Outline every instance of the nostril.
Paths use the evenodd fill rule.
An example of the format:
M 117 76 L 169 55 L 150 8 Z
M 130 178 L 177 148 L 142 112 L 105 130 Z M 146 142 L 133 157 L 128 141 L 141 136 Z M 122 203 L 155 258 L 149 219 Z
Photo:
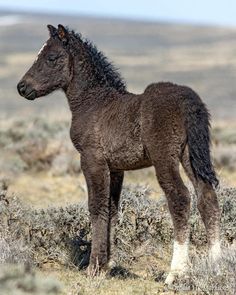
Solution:
M 26 82 L 22 81 L 18 83 L 18 88 L 20 89 L 25 87 L 25 83 Z
M 26 89 L 26 83 L 23 81 L 22 81 L 18 83 L 17 87 L 18 91 L 20 94 L 24 94 Z

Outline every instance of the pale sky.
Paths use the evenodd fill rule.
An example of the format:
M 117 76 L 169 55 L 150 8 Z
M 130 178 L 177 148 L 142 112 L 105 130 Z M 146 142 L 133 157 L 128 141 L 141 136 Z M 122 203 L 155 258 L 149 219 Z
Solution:
M 57 13 L 65 13 L 82 14 L 94 16 L 122 17 L 134 19 L 181 22 L 186 23 L 222 25 L 229 26 L 236 26 L 236 0 L 155 0 L 120 0 L 116 1 L 110 0 L 44 0 L 37 1 L 29 0 L 24 0 L 20 1 L 16 0 L 0 0 L 0 10 L 5 9 L 10 9 L 26 11 L 52 12 Z

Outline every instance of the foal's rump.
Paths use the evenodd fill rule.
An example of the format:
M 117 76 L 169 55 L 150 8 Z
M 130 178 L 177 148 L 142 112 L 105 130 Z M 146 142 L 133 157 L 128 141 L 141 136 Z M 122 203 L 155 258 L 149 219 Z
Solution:
M 214 169 L 211 162 L 210 149 L 210 116 L 206 107 L 200 98 L 192 89 L 167 82 L 168 83 L 160 82 L 162 83 L 151 84 L 146 88 L 143 94 L 143 101 L 141 109 L 142 125 L 142 132 L 145 143 L 152 159 L 154 166 L 156 161 L 157 165 L 166 165 L 165 161 L 178 162 L 187 144 L 188 146 L 189 156 L 192 170 L 196 178 L 198 178 L 214 186 L 218 186 L 218 181 L 216 177 Z

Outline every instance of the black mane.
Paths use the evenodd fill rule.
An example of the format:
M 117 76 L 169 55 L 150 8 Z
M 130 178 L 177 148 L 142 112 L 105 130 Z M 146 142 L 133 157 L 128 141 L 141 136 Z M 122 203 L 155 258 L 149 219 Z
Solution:
M 107 58 L 102 52 L 97 49 L 97 48 L 90 40 L 82 38 L 81 34 L 76 33 L 72 30 L 68 30 L 70 35 L 70 45 L 74 46 L 75 51 L 79 41 L 80 46 L 82 45 L 85 50 L 93 68 L 92 70 L 96 80 L 98 81 L 100 85 L 105 85 L 109 87 L 113 88 L 122 93 L 126 93 L 126 85 L 118 70 Z

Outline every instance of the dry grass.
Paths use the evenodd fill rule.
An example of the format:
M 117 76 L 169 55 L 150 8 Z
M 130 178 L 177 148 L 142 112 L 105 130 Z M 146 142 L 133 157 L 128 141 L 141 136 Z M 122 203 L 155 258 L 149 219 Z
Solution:
M 97 294 L 132 294 L 158 294 L 164 290 L 163 283 L 170 258 L 170 249 L 172 238 L 172 227 L 169 214 L 164 199 L 156 201 L 148 198 L 148 189 L 141 187 L 134 187 L 123 190 L 118 223 L 116 228 L 117 266 L 109 273 L 104 273 L 95 278 L 87 277 L 83 270 L 77 271 L 87 265 L 91 246 L 90 241 L 91 237 L 89 215 L 85 204 L 69 205 L 65 207 L 54 207 L 36 210 L 21 202 L 17 197 L 8 195 L 6 189 L 2 191 L 0 204 L 1 210 L 0 243 L 2 263 L 33 265 L 41 270 L 43 274 L 50 273 L 50 269 L 54 269 L 54 273 L 58 279 L 64 281 L 64 294 L 91 294 L 97 290 Z M 223 287 L 222 278 L 233 284 L 231 273 L 235 266 L 235 252 L 228 251 L 216 267 L 220 270 L 218 274 L 208 261 L 203 259 L 193 259 L 190 273 L 190 281 L 185 286 L 182 281 L 174 288 L 188 288 L 189 292 L 200 290 L 209 290 L 204 292 L 209 295 L 213 287 L 212 280 L 219 282 L 217 288 Z M 236 190 L 224 188 L 218 191 L 218 196 L 222 210 L 222 238 L 226 246 L 234 244 L 236 233 Z M 191 225 L 191 236 L 192 252 L 199 256 L 199 249 L 204 249 L 206 244 L 205 232 L 196 211 L 195 202 L 193 202 Z M 206 268 L 208 277 L 204 280 Z M 218 294 L 225 294 L 218 290 Z M 7 188 L 3 182 L 3 188 Z

